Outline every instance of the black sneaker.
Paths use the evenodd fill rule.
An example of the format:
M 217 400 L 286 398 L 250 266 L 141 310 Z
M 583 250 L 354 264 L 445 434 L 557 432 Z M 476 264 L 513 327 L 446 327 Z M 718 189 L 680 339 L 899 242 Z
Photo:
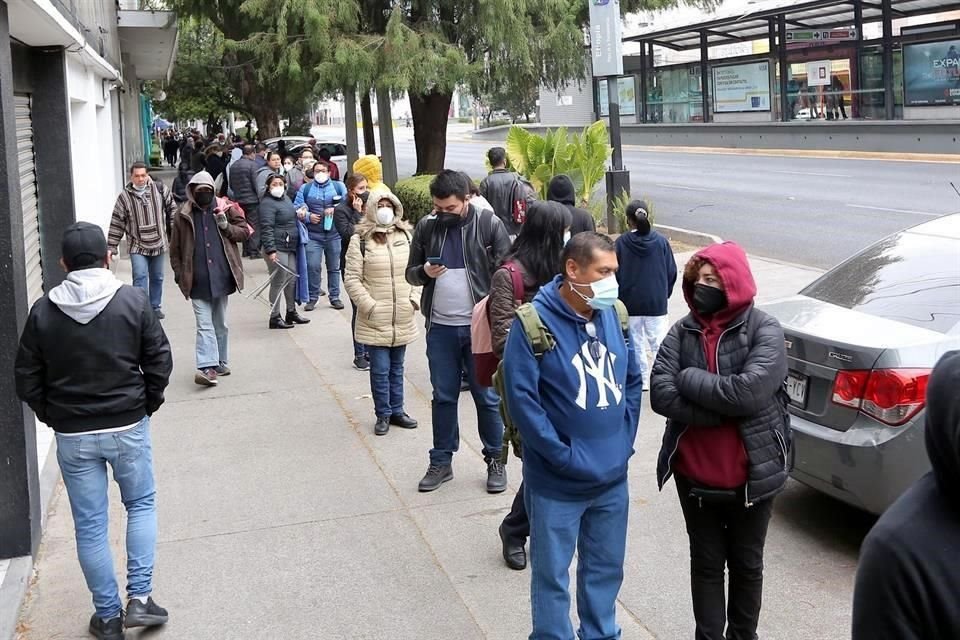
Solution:
M 121 612 L 121 616 L 112 619 L 108 621 L 104 621 L 95 614 L 91 617 L 89 628 L 89 633 L 99 640 L 124 640 L 123 616 Z
M 498 457 L 494 459 L 487 459 L 487 492 L 492 494 L 505 492 L 507 485 L 507 479 L 505 466 Z
M 374 430 L 375 435 L 379 436 L 386 435 L 388 432 L 390 427 L 390 423 L 387 417 L 379 417 L 375 425 Z
M 305 305 L 304 309 L 306 312 L 310 312 L 314 311 L 316 307 L 317 301 L 313 300 L 311 300 Z
M 370 365 L 369 360 L 362 356 L 356 356 L 353 362 L 353 367 L 360 371 L 367 371 L 370 369 Z
M 340 310 L 344 309 L 344 305 L 341 300 L 335 298 L 331 298 L 330 302 L 330 306 L 335 309 Z
M 229 376 L 231 373 L 231 371 L 227 365 L 222 363 L 215 368 L 218 377 L 225 376 Z
M 152 597 L 148 597 L 146 605 L 137 599 L 132 599 L 128 601 L 124 623 L 126 628 L 159 626 L 165 624 L 168 620 L 168 611 L 155 603 Z
M 405 429 L 414 429 L 418 427 L 418 422 L 405 413 L 398 413 L 390 416 L 389 421 L 390 424 Z
M 433 491 L 440 487 L 443 483 L 453 479 L 452 465 L 437 465 L 431 464 L 423 478 L 421 480 L 418 488 L 420 492 L 428 492 Z
M 157 319 L 161 320 L 165 319 L 165 314 L 159 309 L 155 309 L 154 312 Z

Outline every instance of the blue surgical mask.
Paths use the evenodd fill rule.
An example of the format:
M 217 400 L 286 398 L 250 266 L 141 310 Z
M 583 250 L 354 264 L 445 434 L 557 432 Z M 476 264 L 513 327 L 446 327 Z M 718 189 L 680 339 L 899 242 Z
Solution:
M 572 291 L 582 298 L 590 307 L 596 310 L 603 310 L 612 308 L 618 298 L 619 290 L 618 282 L 615 275 L 611 275 L 598 281 L 588 284 L 584 284 L 569 282 Z M 576 287 L 589 287 L 593 293 L 593 297 L 589 297 L 579 292 Z

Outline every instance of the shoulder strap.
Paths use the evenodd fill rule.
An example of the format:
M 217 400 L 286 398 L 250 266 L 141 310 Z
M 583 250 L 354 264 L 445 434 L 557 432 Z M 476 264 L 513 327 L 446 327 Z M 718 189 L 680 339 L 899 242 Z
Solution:
M 518 303 L 522 304 L 524 299 L 525 289 L 522 276 L 515 262 L 511 261 L 503 263 L 503 268 L 506 268 L 510 274 L 513 288 L 514 300 L 518 301 Z
M 625 337 L 629 337 L 629 313 L 624 303 L 620 299 L 616 300 L 614 305 L 619 319 L 622 331 Z
M 520 320 L 521 324 L 533 350 L 535 356 L 539 358 L 545 353 L 551 350 L 555 347 L 555 338 L 542 322 L 534 306 L 530 303 L 520 305 L 516 310 L 515 313 Z
M 362 237 L 363 236 L 358 235 L 359 247 L 360 252 L 362 257 L 365 257 L 366 251 L 366 238 Z

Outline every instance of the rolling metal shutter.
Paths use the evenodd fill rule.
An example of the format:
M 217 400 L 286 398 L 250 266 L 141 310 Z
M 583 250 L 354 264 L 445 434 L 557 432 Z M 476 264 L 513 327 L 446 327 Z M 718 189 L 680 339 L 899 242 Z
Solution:
M 44 295 L 42 274 L 40 232 L 36 178 L 34 167 L 33 137 L 31 111 L 31 100 L 29 96 L 17 95 L 14 97 L 16 116 L 16 129 L 22 212 L 23 218 L 24 245 L 28 302 L 31 307 L 35 301 Z

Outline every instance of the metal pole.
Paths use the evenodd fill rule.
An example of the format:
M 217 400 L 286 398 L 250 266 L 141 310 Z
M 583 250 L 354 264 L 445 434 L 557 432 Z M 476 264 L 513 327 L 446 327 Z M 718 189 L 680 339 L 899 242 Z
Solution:
M 608 87 L 609 112 L 610 124 L 610 134 L 611 144 L 613 148 L 612 155 L 613 169 L 618 170 L 623 169 L 622 148 L 618 78 L 612 75 L 606 79 Z
M 638 102 L 639 108 L 638 117 L 640 122 L 647 123 L 647 57 L 646 53 L 647 49 L 646 44 L 642 41 L 640 51 L 640 99 Z
M 777 79 L 777 41 L 776 43 L 777 31 L 776 22 L 773 17 L 768 20 L 768 50 L 769 48 L 768 58 L 769 70 L 768 70 L 771 95 L 777 94 L 775 90 L 779 87 Z M 771 121 L 776 121 L 775 113 L 772 108 Z M 783 113 L 781 112 L 781 121 L 783 118 Z M 781 106 L 778 103 L 777 108 Z
M 344 91 L 344 115 L 345 136 L 347 151 L 348 172 L 352 172 L 353 165 L 359 157 L 359 146 L 357 122 L 357 110 L 356 87 L 351 87 Z
M 780 71 L 779 75 L 781 110 L 781 117 L 782 121 L 786 122 L 792 119 L 792 114 L 788 114 L 789 106 L 788 87 L 789 65 L 787 60 L 786 33 L 786 19 L 784 14 L 780 14 L 777 18 L 778 22 L 778 46 L 777 51 Z
M 885 118 L 892 121 L 895 117 L 894 91 L 893 84 L 893 43 L 892 20 L 892 7 L 891 0 L 882 0 L 882 50 L 883 72 Z
M 706 32 L 700 32 L 700 62 L 701 84 L 703 123 L 711 122 L 710 111 L 709 78 L 708 79 L 709 67 L 709 44 Z
M 855 46 L 856 54 L 855 66 L 856 72 L 855 76 L 851 75 L 850 82 L 851 86 L 847 87 L 851 95 L 850 106 L 851 111 L 850 117 L 860 116 L 862 102 L 860 99 L 861 94 L 858 92 L 862 89 L 861 76 L 861 66 L 863 47 L 863 10 L 861 2 L 857 1 L 854 4 L 854 17 L 856 33 L 856 42 Z M 842 101 L 843 96 L 839 97 Z

